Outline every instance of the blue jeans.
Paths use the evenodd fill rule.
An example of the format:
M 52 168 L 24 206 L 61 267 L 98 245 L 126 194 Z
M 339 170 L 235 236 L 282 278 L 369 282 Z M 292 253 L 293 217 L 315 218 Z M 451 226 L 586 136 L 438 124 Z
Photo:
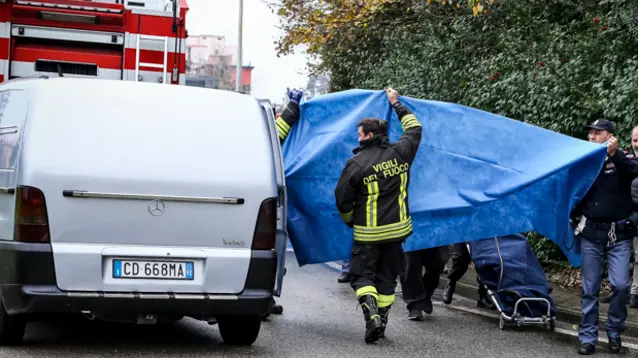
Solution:
M 580 249 L 582 257 L 581 269 L 582 275 L 582 283 L 581 304 L 582 316 L 579 328 L 579 339 L 582 344 L 588 343 L 596 345 L 598 339 L 599 325 L 599 298 L 605 254 L 607 255 L 608 265 L 608 276 L 612 289 L 612 293 L 606 326 L 607 335 L 611 338 L 620 337 L 624 331 L 627 314 L 627 304 L 629 281 L 630 252 L 632 244 L 632 240 L 623 240 L 607 247 L 595 241 L 580 236 Z

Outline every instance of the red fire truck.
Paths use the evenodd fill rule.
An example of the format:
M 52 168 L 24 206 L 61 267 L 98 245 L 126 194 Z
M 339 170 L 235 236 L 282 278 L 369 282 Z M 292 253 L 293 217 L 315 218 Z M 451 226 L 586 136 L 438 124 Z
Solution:
M 185 23 L 188 6 L 185 0 L 7 0 L 0 0 L 0 82 L 14 78 L 38 76 L 72 76 L 185 85 L 186 58 L 185 53 L 187 33 Z

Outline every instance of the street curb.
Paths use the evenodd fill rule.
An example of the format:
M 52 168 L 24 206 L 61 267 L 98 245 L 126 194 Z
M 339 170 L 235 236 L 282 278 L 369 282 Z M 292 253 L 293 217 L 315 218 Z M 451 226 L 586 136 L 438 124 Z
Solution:
M 556 316 L 557 326 L 555 332 L 572 340 L 578 341 L 577 325 L 580 323 L 580 312 L 564 308 L 557 307 Z M 457 282 L 454 295 L 460 296 L 464 299 L 475 300 L 478 298 L 477 286 L 466 284 L 461 282 Z M 606 316 L 601 314 L 600 319 L 600 329 L 601 333 L 599 339 L 598 346 L 607 350 L 608 344 L 604 329 L 606 320 Z M 627 324 L 624 335 L 623 336 L 634 341 L 638 338 L 638 327 L 632 324 Z M 626 338 L 623 342 L 623 347 L 632 352 L 632 356 L 638 357 L 638 344 L 626 342 Z M 499 318 L 499 314 L 486 312 L 480 310 L 468 309 L 473 313 L 479 314 L 496 320 L 498 322 Z M 443 290 L 449 280 L 441 276 L 438 288 Z M 573 329 L 569 330 L 558 327 L 558 323 L 573 325 Z M 463 310 L 467 309 L 456 305 L 440 305 L 443 306 Z
M 581 318 L 581 313 L 582 312 L 567 308 L 558 306 L 556 308 L 556 320 L 576 325 L 580 324 Z M 457 282 L 455 290 L 455 295 L 457 294 L 463 297 L 471 299 L 477 299 L 478 295 L 477 292 L 478 286 L 468 284 L 460 282 Z M 625 323 L 625 331 L 623 335 L 634 338 L 638 338 L 638 325 L 630 322 Z M 604 331 L 607 318 L 607 316 L 603 314 L 600 315 L 599 324 L 600 330 Z M 443 289 L 449 280 L 445 277 L 441 275 L 438 288 Z
M 490 320 L 498 323 L 500 319 L 500 314 L 485 311 L 480 309 L 476 309 L 453 304 L 446 305 L 439 301 L 435 301 L 432 305 L 442 307 L 476 315 Z M 541 329 L 540 332 L 544 331 L 548 334 L 552 334 L 562 340 L 570 342 L 578 342 L 578 333 L 576 329 L 569 329 L 569 325 L 558 321 L 554 333 L 546 329 Z M 626 356 L 633 357 L 638 357 L 638 344 L 622 341 L 623 348 L 621 352 Z M 601 350 L 607 351 L 609 346 L 606 337 L 598 337 L 597 353 L 603 353 Z M 505 329 L 508 330 L 516 330 L 516 328 Z M 577 344 L 574 348 L 577 349 Z

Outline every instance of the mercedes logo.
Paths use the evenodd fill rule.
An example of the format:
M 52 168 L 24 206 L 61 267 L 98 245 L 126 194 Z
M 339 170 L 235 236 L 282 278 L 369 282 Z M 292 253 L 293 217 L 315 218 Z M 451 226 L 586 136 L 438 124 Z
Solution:
M 160 200 L 155 200 L 151 201 L 148 207 L 148 209 L 149 213 L 153 216 L 162 216 L 165 211 L 165 204 Z

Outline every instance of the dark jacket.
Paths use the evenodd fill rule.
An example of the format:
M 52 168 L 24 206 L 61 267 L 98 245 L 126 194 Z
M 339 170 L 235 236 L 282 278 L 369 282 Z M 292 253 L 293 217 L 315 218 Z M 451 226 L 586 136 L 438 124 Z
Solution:
M 290 100 L 287 105 L 282 114 L 276 118 L 276 123 L 279 139 L 282 144 L 289 133 L 293 125 L 300 117 L 300 109 L 298 104 Z
M 378 243 L 403 240 L 412 234 L 412 224 L 408 204 L 408 188 L 410 177 L 410 167 L 415 157 L 422 135 L 421 125 L 409 109 L 397 102 L 395 108 L 404 132 L 398 142 L 391 144 L 386 135 L 375 136 L 354 150 L 355 155 L 347 161 L 335 190 L 336 206 L 344 221 L 354 229 L 354 240 L 363 243 Z
M 638 162 L 628 157 L 622 150 L 618 149 L 614 156 L 608 157 L 603 166 L 597 178 L 575 210 L 578 215 L 583 214 L 588 220 L 599 223 L 610 223 L 627 219 L 632 213 L 633 205 L 631 195 L 632 183 L 638 176 Z
M 638 212 L 638 178 L 632 181 L 631 190 L 631 195 L 633 206 L 633 212 Z M 634 162 L 638 162 L 638 158 L 635 154 L 631 153 L 626 156 L 634 161 Z

